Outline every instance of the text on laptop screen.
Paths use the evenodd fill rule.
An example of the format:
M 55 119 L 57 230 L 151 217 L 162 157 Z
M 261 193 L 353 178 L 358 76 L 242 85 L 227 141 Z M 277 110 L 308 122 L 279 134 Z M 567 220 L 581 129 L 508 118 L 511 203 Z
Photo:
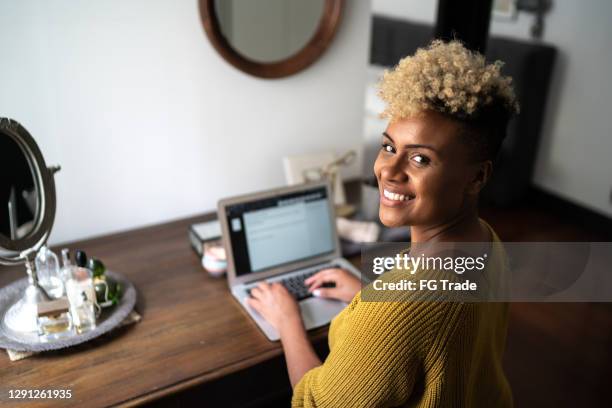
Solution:
M 236 273 L 238 275 L 261 271 L 293 262 L 327 254 L 335 250 L 332 221 L 326 187 L 317 188 L 229 206 L 226 211 Z

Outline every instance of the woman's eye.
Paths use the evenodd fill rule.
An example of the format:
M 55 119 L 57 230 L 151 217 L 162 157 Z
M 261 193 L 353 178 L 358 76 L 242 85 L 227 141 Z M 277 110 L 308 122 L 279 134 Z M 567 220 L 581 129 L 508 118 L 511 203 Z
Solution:
M 421 165 L 425 165 L 430 163 L 430 159 L 426 156 L 419 154 L 416 155 L 411 158 L 417 163 Z
M 383 143 L 382 146 L 382 150 L 389 153 L 395 153 L 395 151 L 394 147 L 387 143 Z

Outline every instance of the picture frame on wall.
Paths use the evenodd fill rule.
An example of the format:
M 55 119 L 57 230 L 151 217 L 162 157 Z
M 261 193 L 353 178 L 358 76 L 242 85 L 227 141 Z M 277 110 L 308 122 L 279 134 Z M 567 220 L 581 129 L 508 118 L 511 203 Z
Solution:
M 291 185 L 320 180 L 320 176 L 317 174 L 319 169 L 323 168 L 337 159 L 335 152 L 319 152 L 321 153 L 303 154 L 301 155 L 287 156 L 283 158 L 283 165 L 287 184 Z M 337 205 L 342 205 L 346 203 L 346 199 L 341 175 L 337 174 L 333 181 L 332 189 L 334 194 L 334 203 Z
M 494 0 L 493 4 L 492 15 L 494 19 L 498 20 L 507 21 L 516 19 L 517 13 L 517 9 L 516 0 Z

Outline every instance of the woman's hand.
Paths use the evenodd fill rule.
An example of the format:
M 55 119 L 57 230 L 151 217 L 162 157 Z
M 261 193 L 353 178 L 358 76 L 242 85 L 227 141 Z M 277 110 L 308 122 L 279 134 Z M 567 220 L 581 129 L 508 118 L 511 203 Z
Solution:
M 301 315 L 298 303 L 282 284 L 278 283 L 273 283 L 263 282 L 251 290 L 251 297 L 247 299 L 247 304 L 254 309 L 282 335 L 284 329 L 295 325 L 302 326 Z
M 281 283 L 271 283 L 263 282 L 251 290 L 251 297 L 247 299 L 247 303 L 268 321 L 279 333 L 286 359 L 290 380 L 293 387 L 298 383 L 305 373 L 322 364 L 309 341 L 302 320 L 298 303 Z
M 337 299 L 349 303 L 361 288 L 361 283 L 359 279 L 349 272 L 345 270 L 336 268 L 321 271 L 305 280 L 305 284 L 309 286 L 309 290 L 315 296 L 325 298 Z M 324 287 L 331 283 L 335 287 Z

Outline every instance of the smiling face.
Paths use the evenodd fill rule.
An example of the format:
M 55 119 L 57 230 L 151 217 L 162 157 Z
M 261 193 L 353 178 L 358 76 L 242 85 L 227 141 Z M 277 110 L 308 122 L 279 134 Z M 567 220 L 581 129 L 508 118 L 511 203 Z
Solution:
M 379 215 L 383 224 L 389 227 L 414 226 L 434 227 L 450 222 L 464 212 L 473 209 L 477 202 L 478 193 L 488 178 L 487 165 L 473 161 L 473 153 L 465 142 L 461 140 L 460 125 L 455 121 L 435 112 L 428 112 L 423 114 L 390 123 L 383 135 L 382 146 L 374 166 L 374 171 L 377 178 L 380 192 L 380 206 Z

